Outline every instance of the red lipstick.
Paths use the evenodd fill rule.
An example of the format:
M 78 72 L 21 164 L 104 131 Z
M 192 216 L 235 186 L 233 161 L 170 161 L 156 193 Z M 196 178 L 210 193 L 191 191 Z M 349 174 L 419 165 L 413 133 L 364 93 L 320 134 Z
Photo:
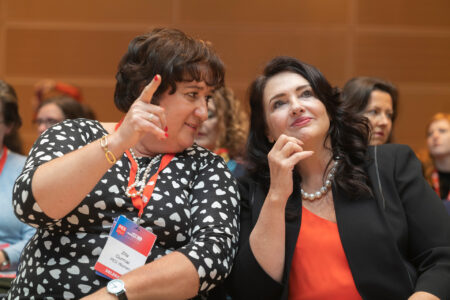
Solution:
M 301 127 L 309 123 L 311 119 L 310 117 L 298 117 L 300 118 L 295 119 L 293 123 L 290 125 L 293 127 Z

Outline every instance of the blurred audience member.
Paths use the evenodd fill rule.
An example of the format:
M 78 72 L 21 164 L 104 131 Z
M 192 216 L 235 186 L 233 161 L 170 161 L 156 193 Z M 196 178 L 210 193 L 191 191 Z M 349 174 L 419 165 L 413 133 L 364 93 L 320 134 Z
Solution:
M 9 289 L 11 281 L 14 276 L 21 252 L 26 243 L 33 234 L 35 230 L 21 222 L 15 217 L 12 206 L 12 192 L 14 183 L 23 168 L 25 161 L 25 156 L 19 154 L 21 151 L 21 145 L 18 130 L 21 125 L 21 119 L 18 112 L 18 103 L 16 93 L 12 86 L 0 79 L 0 188 L 0 206 L 1 204 L 0 216 L 0 293 L 4 293 Z
M 441 199 L 445 200 L 444 204 L 446 205 L 447 209 L 450 213 L 450 113 L 437 113 L 432 117 L 427 129 L 427 138 L 428 156 L 424 160 L 424 172 L 426 178 Z
M 40 103 L 37 109 L 36 119 L 34 121 L 37 126 L 37 130 L 39 134 L 41 134 L 50 127 L 66 119 L 89 118 L 87 114 L 83 105 L 72 98 L 67 96 L 54 96 L 56 97 L 49 98 Z
M 247 121 L 246 114 L 240 108 L 239 101 L 235 98 L 231 89 L 224 87 L 215 91 L 212 101 L 208 101 L 208 119 L 204 121 L 199 131 L 195 142 L 199 145 L 210 150 L 223 157 L 226 162 L 228 167 L 236 177 L 242 176 L 245 171 L 243 165 L 238 162 L 242 156 L 245 145 L 247 134 Z
M 57 96 L 68 96 L 81 103 L 83 99 L 82 98 L 81 90 L 79 88 L 67 83 L 59 82 L 52 79 L 43 79 L 35 84 L 34 88 L 35 92 L 34 98 L 35 106 L 36 107 L 42 102 L 46 99 L 51 98 Z
M 355 77 L 347 82 L 344 87 L 342 93 L 342 98 L 347 108 L 355 113 L 360 113 L 367 117 L 371 126 L 370 145 L 379 145 L 391 142 L 392 134 L 392 130 L 397 113 L 398 92 L 395 86 L 391 83 L 375 77 Z
M 86 118 L 90 119 L 95 120 L 96 118 L 95 114 L 90 107 L 83 102 L 83 97 L 80 88 L 70 84 L 58 81 L 51 79 L 45 79 L 36 83 L 34 87 L 35 91 L 33 102 L 34 107 L 37 113 L 37 109 L 46 99 L 62 96 L 69 97 L 80 103 L 85 111 Z

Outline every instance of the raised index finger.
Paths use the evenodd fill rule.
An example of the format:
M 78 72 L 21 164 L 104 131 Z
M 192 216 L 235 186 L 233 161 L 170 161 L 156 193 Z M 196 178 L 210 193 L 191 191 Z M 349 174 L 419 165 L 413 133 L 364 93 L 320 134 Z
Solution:
M 153 79 L 143 90 L 137 100 L 142 101 L 146 103 L 150 103 L 153 96 L 153 95 L 159 86 L 161 82 L 161 76 L 157 74 Z

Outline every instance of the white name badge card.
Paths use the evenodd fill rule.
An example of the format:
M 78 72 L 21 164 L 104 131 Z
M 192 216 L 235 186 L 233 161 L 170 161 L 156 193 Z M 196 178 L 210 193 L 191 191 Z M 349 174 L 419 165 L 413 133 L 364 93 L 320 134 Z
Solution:
M 107 241 L 95 266 L 96 273 L 109 279 L 113 279 L 118 278 L 122 275 L 145 264 L 147 258 L 156 240 L 156 235 L 148 231 L 144 228 L 135 224 L 135 223 L 123 216 L 121 216 L 115 219 Z

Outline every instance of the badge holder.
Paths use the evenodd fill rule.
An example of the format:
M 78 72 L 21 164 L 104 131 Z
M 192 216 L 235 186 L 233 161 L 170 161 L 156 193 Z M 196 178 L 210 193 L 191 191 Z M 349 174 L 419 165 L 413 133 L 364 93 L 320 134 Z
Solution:
M 96 274 L 104 277 L 108 279 L 116 279 L 128 272 L 144 265 L 149 254 L 156 240 L 156 235 L 152 233 L 128 219 L 124 216 L 120 216 L 114 220 L 108 239 L 95 265 Z

